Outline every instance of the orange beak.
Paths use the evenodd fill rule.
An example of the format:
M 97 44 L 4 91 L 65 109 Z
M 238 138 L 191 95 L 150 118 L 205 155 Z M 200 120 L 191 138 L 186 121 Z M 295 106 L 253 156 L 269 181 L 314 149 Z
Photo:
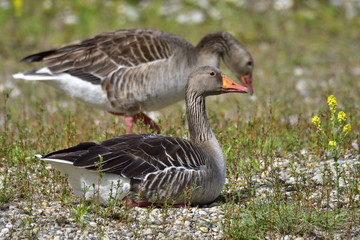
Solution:
M 225 75 L 223 74 L 222 73 L 222 78 L 223 82 L 222 89 L 223 92 L 234 92 L 247 93 L 248 91 L 248 89 L 247 88 L 236 83 Z
M 249 73 L 249 74 L 241 76 L 240 81 L 241 79 L 242 84 L 244 84 L 248 89 L 248 93 L 249 91 L 250 95 L 253 95 L 254 92 L 252 84 L 252 73 Z

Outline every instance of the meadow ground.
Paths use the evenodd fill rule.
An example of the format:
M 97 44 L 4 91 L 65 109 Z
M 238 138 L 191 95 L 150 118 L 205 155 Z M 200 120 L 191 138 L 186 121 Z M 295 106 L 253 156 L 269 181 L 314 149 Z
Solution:
M 66 238 L 93 239 L 153 238 L 218 239 L 296 239 L 360 239 L 360 169 L 359 160 L 360 74 L 360 8 L 352 1 L 338 5 L 341 1 L 198 1 L 98 1 L 41 1 L 31 4 L 27 1 L 3 0 L 0 4 L 0 158 L 0 239 L 17 238 L 62 239 Z M 231 32 L 252 53 L 255 64 L 253 79 L 255 96 L 230 95 L 208 98 L 207 106 L 210 123 L 225 153 L 227 160 L 227 182 L 216 204 L 210 208 L 191 207 L 176 209 L 166 206 L 159 208 L 128 208 L 115 200 L 107 207 L 99 206 L 96 202 L 86 203 L 74 195 L 65 178 L 45 164 L 38 161 L 34 156 L 74 145 L 83 141 L 99 141 L 125 133 L 123 119 L 84 105 L 45 84 L 15 80 L 10 76 L 14 73 L 37 68 L 39 64 L 19 64 L 19 60 L 27 55 L 72 41 L 86 38 L 101 32 L 131 27 L 146 27 L 168 31 L 183 37 L 194 44 L 206 33 L 221 30 Z M 183 101 L 155 113 L 163 134 L 188 138 Z M 136 126 L 134 132 L 146 132 L 145 127 Z M 336 96 L 336 110 L 333 101 L 327 102 L 330 95 Z M 229 70 L 222 66 L 224 72 L 231 76 Z M 312 116 L 319 116 L 320 123 Z M 347 116 L 339 114 L 342 110 Z

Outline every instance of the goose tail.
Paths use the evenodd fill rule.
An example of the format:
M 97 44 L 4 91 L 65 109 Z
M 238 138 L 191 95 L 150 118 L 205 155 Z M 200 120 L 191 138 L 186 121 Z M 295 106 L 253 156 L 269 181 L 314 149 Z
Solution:
M 47 80 L 56 80 L 56 79 L 51 71 L 46 67 L 45 67 L 38 70 L 33 70 L 19 73 L 13 74 L 13 78 L 16 79 L 21 79 L 30 81 Z

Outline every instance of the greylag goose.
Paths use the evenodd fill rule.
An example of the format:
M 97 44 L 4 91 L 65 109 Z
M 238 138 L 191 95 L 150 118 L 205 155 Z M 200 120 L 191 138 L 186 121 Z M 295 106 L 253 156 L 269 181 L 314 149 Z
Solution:
M 46 67 L 13 75 L 15 79 L 36 80 L 42 80 L 46 83 L 64 91 L 74 98 L 82 101 L 91 106 L 106 110 L 116 115 L 125 115 L 126 134 L 131 133 L 131 128 L 137 120 L 141 120 L 152 129 L 159 133 L 159 126 L 142 112 L 157 110 L 183 99 L 186 80 L 191 71 L 197 66 L 210 65 L 218 68 L 221 56 L 226 66 L 231 70 L 234 75 L 242 81 L 252 95 L 253 91 L 252 80 L 253 61 L 249 52 L 231 35 L 225 32 L 218 32 L 209 34 L 202 38 L 196 48 L 187 41 L 171 33 L 149 29 L 126 29 L 113 32 L 103 33 L 91 38 L 79 42 L 75 42 L 23 58 L 20 62 L 43 62 Z
M 248 92 L 247 88 L 237 84 L 225 76 L 216 68 L 208 66 L 202 66 L 193 71 L 189 76 L 186 87 L 186 108 L 190 137 L 190 141 L 184 139 L 153 134 L 132 134 L 119 136 L 99 143 L 95 142 L 85 142 L 73 147 L 44 155 L 37 155 L 40 159 L 48 162 L 63 174 L 68 176 L 69 182 L 77 195 L 84 196 L 84 189 L 86 185 L 87 191 L 84 197 L 91 198 L 98 190 L 100 202 L 107 204 L 110 197 L 121 199 L 133 199 L 133 204 L 156 203 L 187 204 L 206 204 L 214 201 L 222 189 L 225 179 L 225 158 L 221 148 L 210 126 L 206 115 L 205 102 L 206 96 L 232 92 Z M 185 190 L 191 192 L 191 198 L 185 200 L 184 194 Z M 99 182 L 99 172 L 104 174 Z

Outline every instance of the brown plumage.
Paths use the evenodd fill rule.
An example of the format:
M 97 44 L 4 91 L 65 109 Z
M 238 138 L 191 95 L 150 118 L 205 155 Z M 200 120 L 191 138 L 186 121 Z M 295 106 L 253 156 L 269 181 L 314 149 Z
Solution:
M 185 40 L 173 34 L 156 30 L 146 29 L 126 29 L 113 32 L 103 33 L 85 40 L 68 44 L 24 58 L 21 62 L 43 62 L 46 67 L 38 70 L 15 74 L 14 78 L 22 78 L 26 80 L 41 80 L 68 93 L 73 97 L 95 107 L 120 115 L 124 114 L 128 134 L 132 125 L 137 119 L 143 120 L 157 131 L 160 131 L 156 124 L 142 112 L 160 109 L 184 98 L 184 90 L 187 77 L 195 67 L 205 65 L 219 67 L 220 58 L 223 58 L 225 64 L 247 87 L 250 93 L 253 94 L 252 78 L 253 61 L 249 52 L 231 35 L 225 32 L 211 33 L 200 40 L 199 44 L 195 47 Z

